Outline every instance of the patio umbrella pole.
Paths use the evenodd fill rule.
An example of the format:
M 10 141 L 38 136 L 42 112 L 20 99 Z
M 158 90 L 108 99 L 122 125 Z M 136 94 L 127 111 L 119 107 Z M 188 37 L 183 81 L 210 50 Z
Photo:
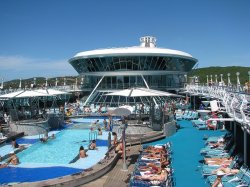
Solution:
M 122 171 L 127 171 L 128 170 L 126 162 L 126 143 L 125 138 L 126 140 L 125 135 L 125 131 L 126 127 L 124 123 L 123 125 L 122 123 L 121 128 L 123 131 L 122 131 L 123 145 L 123 166 Z

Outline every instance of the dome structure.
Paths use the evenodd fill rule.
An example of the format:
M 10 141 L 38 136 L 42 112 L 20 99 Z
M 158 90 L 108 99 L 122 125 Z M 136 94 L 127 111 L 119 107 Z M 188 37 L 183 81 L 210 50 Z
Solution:
M 82 86 L 87 90 L 93 90 L 98 83 L 98 88 L 95 90 L 109 90 L 126 89 L 132 87 L 149 87 L 153 89 L 163 90 L 172 90 L 183 87 L 183 86 L 186 81 L 185 75 L 191 70 L 198 61 L 198 60 L 191 55 L 185 52 L 177 50 L 156 47 L 156 38 L 151 36 L 140 37 L 140 45 L 131 47 L 113 48 L 99 49 L 81 52 L 78 53 L 69 60 L 69 62 L 82 77 L 84 80 Z

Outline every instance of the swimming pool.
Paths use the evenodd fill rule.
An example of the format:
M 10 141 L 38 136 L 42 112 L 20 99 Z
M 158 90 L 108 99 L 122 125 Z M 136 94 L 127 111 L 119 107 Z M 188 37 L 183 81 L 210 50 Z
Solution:
M 89 143 L 90 123 L 78 123 L 76 124 L 68 125 L 68 127 L 60 132 L 56 132 L 56 139 L 49 139 L 45 144 L 39 141 L 40 136 L 25 137 L 17 140 L 19 144 L 25 143 L 23 144 L 29 143 L 33 145 L 22 151 L 17 154 L 20 160 L 20 165 L 0 169 L 0 185 L 3 184 L 15 183 L 24 182 L 31 182 L 50 179 L 72 174 L 77 173 L 91 167 L 104 158 L 106 153 L 108 150 L 108 131 L 103 131 L 103 134 L 97 136 L 96 145 L 97 143 L 98 150 L 87 150 L 88 157 L 76 160 L 77 161 L 73 163 L 69 163 L 79 154 L 79 149 L 82 144 L 86 150 Z M 13 150 L 10 145 L 6 145 L 0 148 L 0 154 L 6 153 L 6 150 Z M 49 135 L 50 135 L 55 132 L 50 132 Z M 92 118 L 88 120 L 94 120 Z
M 79 148 L 82 144 L 85 148 L 88 146 L 88 140 L 86 140 L 89 136 L 89 130 L 82 130 L 72 129 L 70 130 L 65 130 L 57 134 L 55 139 L 50 139 L 46 142 L 44 143 L 38 142 L 26 150 L 19 153 L 17 155 L 19 158 L 21 163 L 44 163 L 49 164 L 47 163 L 60 164 L 67 164 L 74 159 L 79 152 Z

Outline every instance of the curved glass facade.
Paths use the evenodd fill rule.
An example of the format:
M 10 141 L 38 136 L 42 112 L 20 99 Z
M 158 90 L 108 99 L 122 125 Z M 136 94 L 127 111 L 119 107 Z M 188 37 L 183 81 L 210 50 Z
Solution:
M 102 72 L 125 71 L 157 71 L 161 70 L 166 71 L 179 71 L 186 72 L 190 71 L 197 61 L 178 57 L 172 57 L 150 56 L 121 56 L 119 57 L 107 57 L 85 58 L 81 58 L 81 57 L 70 60 L 71 65 L 75 68 L 78 73 L 81 74 L 92 72 Z
M 98 87 L 98 90 L 103 89 L 124 89 L 132 87 L 145 87 L 145 80 L 149 87 L 154 89 L 167 90 L 172 89 L 179 88 L 183 87 L 184 82 L 186 81 L 184 75 L 187 72 L 191 70 L 196 63 L 196 60 L 192 59 L 188 59 L 179 57 L 145 56 L 120 56 L 118 57 L 106 57 L 86 58 L 80 57 L 74 58 L 70 60 L 70 64 L 75 68 L 78 73 L 82 75 L 84 80 L 82 86 L 86 89 L 93 89 L 98 83 L 102 76 L 104 76 L 103 80 Z

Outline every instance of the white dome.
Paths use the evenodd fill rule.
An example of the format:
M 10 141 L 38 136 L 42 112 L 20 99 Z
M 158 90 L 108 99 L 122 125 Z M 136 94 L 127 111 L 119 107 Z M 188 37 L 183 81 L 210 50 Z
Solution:
M 136 47 L 116 48 L 100 49 L 82 52 L 77 53 L 73 58 L 80 58 L 78 57 L 87 58 L 99 57 L 118 56 L 163 56 L 175 56 L 187 58 L 192 58 L 193 60 L 193 57 L 189 54 L 181 51 L 163 48 L 151 47 L 146 47 L 136 46 Z

